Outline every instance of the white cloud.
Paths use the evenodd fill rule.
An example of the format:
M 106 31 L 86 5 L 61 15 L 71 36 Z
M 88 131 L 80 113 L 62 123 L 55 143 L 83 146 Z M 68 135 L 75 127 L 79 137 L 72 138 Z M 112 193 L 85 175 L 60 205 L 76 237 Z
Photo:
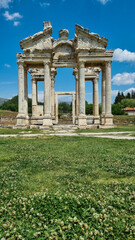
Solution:
M 21 23 L 19 21 L 14 21 L 14 26 L 17 26 Z
M 40 102 L 44 102 L 44 92 L 43 91 L 39 91 L 38 94 L 38 101 Z
M 130 88 L 124 91 L 118 90 L 113 90 L 111 91 L 111 95 L 113 99 L 114 100 L 118 93 L 119 92 L 123 92 L 126 97 L 127 93 L 132 93 L 132 91 L 135 91 L 135 88 Z
M 97 0 L 100 2 L 104 5 L 111 0 Z
M 9 8 L 9 3 L 13 2 L 11 1 L 13 0 L 0 0 L 0 8 Z
M 124 62 L 135 62 L 135 52 L 131 52 L 125 49 L 126 50 L 123 50 L 119 48 L 117 48 L 114 53 L 113 60 L 115 61 L 122 62 L 126 61 Z
M 49 7 L 50 5 L 50 3 L 48 2 L 40 2 L 40 6 L 43 7 Z
M 44 92 L 42 91 L 38 91 L 38 102 L 44 102 Z M 32 94 L 30 92 L 28 95 L 29 98 L 32 98 Z
M 12 66 L 8 64 L 4 64 L 4 65 L 6 68 L 10 68 Z
M 130 92 L 131 94 L 133 90 L 135 93 L 135 88 L 130 88 L 124 91 L 124 95 L 125 95 Z
M 17 19 L 21 19 L 23 17 L 17 12 L 16 12 L 12 14 L 9 13 L 9 11 L 5 11 L 5 13 L 3 14 L 7 21 L 12 21 Z
M 125 85 L 134 84 L 135 82 L 135 72 L 133 73 L 129 73 L 125 72 L 123 73 L 119 73 L 114 76 L 112 80 L 112 81 L 114 85 L 119 85 L 117 86 L 121 85 Z

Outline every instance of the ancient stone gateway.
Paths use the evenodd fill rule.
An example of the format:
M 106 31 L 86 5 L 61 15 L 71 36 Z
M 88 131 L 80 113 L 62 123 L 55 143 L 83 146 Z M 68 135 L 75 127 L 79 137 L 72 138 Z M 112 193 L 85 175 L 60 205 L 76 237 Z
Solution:
M 75 123 L 75 94 L 77 93 L 73 92 L 55 92 L 55 96 L 56 110 L 55 114 L 56 113 L 55 123 L 58 124 L 58 96 L 63 95 L 71 95 L 72 97 L 72 121 L 74 125 Z
M 52 33 L 52 27 L 50 22 L 43 22 L 43 31 L 42 31 L 21 41 L 20 45 L 23 50 L 23 53 L 18 53 L 17 56 L 18 69 L 19 91 L 18 95 L 19 97 L 19 106 L 17 118 L 17 126 L 20 127 L 32 125 L 38 125 L 42 127 L 51 127 L 56 122 L 55 101 L 55 92 L 54 87 L 55 81 L 55 77 L 57 73 L 57 68 L 73 68 L 73 75 L 75 76 L 76 84 L 75 118 L 74 123 L 80 128 L 92 127 L 92 125 L 106 127 L 113 127 L 113 117 L 111 111 L 111 64 L 114 50 L 106 50 L 108 40 L 103 37 L 100 38 L 98 34 L 93 33 L 89 33 L 89 30 L 75 24 L 75 36 L 73 40 L 68 40 L 69 35 L 68 30 L 59 30 L 59 39 L 55 40 L 51 37 Z M 85 81 L 93 81 L 93 115 L 86 116 L 85 111 Z M 32 117 L 28 117 L 28 94 L 27 71 L 31 74 L 32 80 Z M 44 81 L 44 106 L 38 105 L 37 98 L 37 81 Z M 102 113 L 100 117 L 99 115 L 98 83 L 100 70 L 102 73 Z

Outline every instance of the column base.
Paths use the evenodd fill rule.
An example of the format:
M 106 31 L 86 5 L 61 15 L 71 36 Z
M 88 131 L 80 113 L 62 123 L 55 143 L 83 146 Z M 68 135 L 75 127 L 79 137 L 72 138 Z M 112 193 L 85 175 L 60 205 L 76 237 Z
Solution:
M 46 114 L 45 116 L 44 114 L 43 121 L 43 126 L 49 127 L 52 126 L 52 120 L 51 116 Z
M 86 115 L 82 115 L 84 114 L 78 116 L 78 124 L 79 128 L 86 128 L 87 124 L 86 119 Z
M 99 116 L 94 116 L 94 125 L 99 125 L 100 124 L 100 120 Z
M 111 126 L 114 125 L 113 122 L 113 115 L 111 113 L 110 115 L 106 115 L 105 118 L 105 124 L 103 125 L 107 126 Z
M 52 119 L 52 123 L 55 124 L 56 122 L 55 116 L 53 114 Z
M 101 117 L 101 125 L 104 125 L 105 123 L 105 114 L 102 114 Z
M 16 124 L 17 127 L 21 126 L 19 127 L 29 126 L 29 116 L 25 116 L 25 114 L 18 114 L 16 118 L 17 119 Z
M 30 119 L 30 124 L 33 125 L 43 125 L 43 116 L 32 116 Z

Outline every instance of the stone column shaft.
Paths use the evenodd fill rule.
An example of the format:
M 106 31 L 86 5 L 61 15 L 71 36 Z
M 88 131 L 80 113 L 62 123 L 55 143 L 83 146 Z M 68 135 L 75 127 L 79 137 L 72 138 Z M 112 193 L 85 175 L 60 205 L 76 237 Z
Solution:
M 55 98 L 54 94 L 55 96 L 54 85 L 55 81 L 53 77 L 51 80 L 51 113 L 54 118 L 55 113 L 54 106 L 55 108 L 54 104 L 55 106 Z
M 111 62 L 106 62 L 105 67 L 105 72 L 106 70 L 105 76 L 106 74 L 105 90 L 105 125 L 109 126 L 113 126 L 113 115 L 111 113 Z
M 93 87 L 94 87 L 93 91 L 94 95 L 94 116 L 99 116 L 99 106 L 98 91 L 98 78 L 95 78 L 93 82 Z
M 79 72 L 79 115 L 83 114 L 84 116 L 85 114 L 85 69 L 84 64 L 80 64 L 79 67 L 78 74 Z
M 106 115 L 111 115 L 111 62 L 107 62 L 105 66 L 106 74 L 105 72 L 106 76 L 106 84 L 105 93 L 106 97 L 105 106 L 105 115 L 108 116 Z
M 51 81 L 50 66 L 50 62 L 44 62 L 44 114 L 43 125 L 46 126 L 52 126 L 51 110 Z
M 32 106 L 36 106 L 37 104 L 37 81 L 34 79 L 32 79 Z
M 25 110 L 24 108 L 25 112 L 25 114 L 28 118 L 28 84 L 27 73 L 27 69 L 24 69 L 24 103 L 25 107 L 24 105 Z
M 106 115 L 105 114 L 105 95 L 106 97 L 105 88 L 105 83 L 106 77 L 105 70 L 103 67 L 102 72 L 102 116 Z
M 55 98 L 56 110 L 56 124 L 58 124 L 58 95 L 56 93 Z
M 92 81 L 93 83 L 93 116 L 95 116 L 95 93 L 94 80 Z
M 79 82 L 77 76 L 76 78 L 76 116 L 78 116 L 79 112 Z
M 72 116 L 73 124 L 75 124 L 75 95 L 73 93 L 72 98 Z
M 80 127 L 84 127 L 86 126 L 86 122 L 85 107 L 85 64 L 83 63 L 79 63 L 78 75 L 79 79 L 78 77 L 79 83 L 79 111 L 78 124 Z
M 24 63 L 22 62 L 18 62 L 18 113 L 22 115 L 25 115 L 24 106 L 24 99 L 25 83 L 24 68 Z
M 18 61 L 18 110 L 17 121 L 17 125 L 23 126 L 27 126 L 29 124 L 28 117 L 28 93 L 27 76 L 27 71 L 24 66 L 24 62 L 22 62 Z

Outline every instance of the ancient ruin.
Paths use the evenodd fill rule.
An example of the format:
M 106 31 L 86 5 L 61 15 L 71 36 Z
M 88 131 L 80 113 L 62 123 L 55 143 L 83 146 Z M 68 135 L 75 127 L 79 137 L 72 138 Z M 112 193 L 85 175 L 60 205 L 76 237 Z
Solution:
M 42 128 L 50 127 L 58 123 L 58 95 L 64 94 L 68 94 L 72 95 L 72 103 L 73 123 L 80 128 L 84 128 L 96 126 L 99 127 L 113 127 L 113 117 L 111 111 L 111 64 L 114 50 L 106 50 L 108 40 L 103 37 L 100 38 L 98 34 L 90 33 L 88 29 L 85 29 L 79 25 L 75 25 L 75 36 L 73 40 L 68 39 L 69 34 L 68 30 L 64 29 L 59 31 L 59 39 L 55 40 L 51 37 L 52 33 L 52 27 L 50 22 L 43 22 L 43 31 L 39 32 L 32 36 L 26 38 L 20 42 L 20 45 L 23 50 L 23 53 L 18 53 L 17 56 L 18 69 L 19 91 L 19 106 L 17 118 L 17 127 L 30 126 L 38 126 Z M 75 76 L 76 92 L 67 92 L 65 93 L 55 92 L 55 77 L 57 73 L 57 68 L 73 68 L 73 75 Z M 93 85 L 93 115 L 85 115 L 85 81 L 92 81 Z M 27 70 L 31 74 L 32 88 L 32 116 L 29 118 L 28 111 L 28 89 Z M 38 105 L 37 96 L 37 81 L 44 81 L 44 106 Z M 101 103 L 102 107 L 102 112 L 100 117 L 99 113 L 99 102 L 98 91 L 99 74 L 102 70 L 102 99 Z

